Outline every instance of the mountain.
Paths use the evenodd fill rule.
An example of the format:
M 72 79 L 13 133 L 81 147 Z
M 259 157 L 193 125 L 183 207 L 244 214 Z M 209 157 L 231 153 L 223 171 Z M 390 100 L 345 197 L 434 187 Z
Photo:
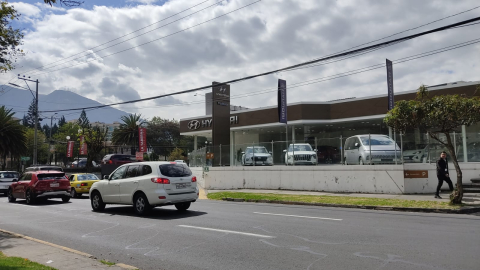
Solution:
M 40 115 L 44 117 L 49 117 L 54 113 L 41 113 L 44 111 L 67 109 L 104 105 L 96 101 L 84 97 L 73 92 L 62 90 L 56 90 L 47 95 L 39 94 L 39 107 Z M 19 118 L 23 118 L 23 115 L 27 113 L 29 106 L 33 99 L 33 95 L 29 91 L 9 88 L 5 88 L 3 93 L 0 91 L 0 106 L 4 105 L 8 108 L 12 108 L 15 113 L 15 117 Z M 112 123 L 115 121 L 120 121 L 120 117 L 129 113 L 110 107 L 100 109 L 90 110 L 86 111 L 88 119 L 91 123 L 97 121 L 107 123 Z M 59 112 L 55 117 L 64 115 L 67 121 L 79 118 L 81 111 L 71 111 Z M 48 121 L 44 120 L 41 125 L 51 123 Z

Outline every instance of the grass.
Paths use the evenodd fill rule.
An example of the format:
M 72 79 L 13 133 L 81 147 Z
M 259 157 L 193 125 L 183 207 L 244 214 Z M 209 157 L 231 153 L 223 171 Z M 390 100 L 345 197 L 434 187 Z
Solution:
M 108 260 L 100 260 L 100 262 L 106 265 L 111 266 L 115 265 L 115 263 L 107 261 Z
M 451 205 L 447 202 L 433 201 L 421 201 L 411 200 L 389 199 L 341 196 L 326 196 L 304 195 L 275 194 L 259 193 L 227 192 L 216 192 L 207 194 L 207 198 L 214 200 L 220 200 L 227 197 L 236 199 L 255 200 L 285 201 L 314 203 L 337 204 L 346 205 L 369 206 L 403 207 L 416 208 L 447 209 L 458 209 L 463 205 Z
M 27 259 L 18 257 L 9 257 L 5 255 L 0 251 L 0 269 L 9 269 L 22 270 L 26 269 L 45 270 L 57 270 L 57 269 L 50 267 L 34 262 L 31 261 Z

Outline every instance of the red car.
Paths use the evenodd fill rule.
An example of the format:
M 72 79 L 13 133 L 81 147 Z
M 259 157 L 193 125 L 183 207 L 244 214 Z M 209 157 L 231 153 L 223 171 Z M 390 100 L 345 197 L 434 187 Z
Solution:
M 70 190 L 71 188 L 69 179 L 66 176 L 64 172 L 52 171 L 33 171 L 24 173 L 19 179 L 12 183 L 8 190 L 8 202 L 15 202 L 17 198 L 22 199 L 26 199 L 27 204 L 34 204 L 37 200 L 55 198 L 61 198 L 63 202 L 68 202 L 71 197 Z

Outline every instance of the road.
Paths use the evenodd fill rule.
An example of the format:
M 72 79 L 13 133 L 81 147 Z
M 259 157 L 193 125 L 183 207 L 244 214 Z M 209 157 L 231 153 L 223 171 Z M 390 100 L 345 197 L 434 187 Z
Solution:
M 75 199 L 65 204 L 58 200 L 52 200 L 41 205 L 29 206 L 22 200 L 9 204 L 6 197 L 0 197 L 0 228 L 40 239 L 95 255 L 99 259 L 125 263 L 144 269 L 381 269 L 480 269 L 480 216 L 468 215 L 427 214 L 316 207 L 224 202 L 201 200 L 193 204 L 190 211 L 180 213 L 173 207 L 156 208 L 149 217 L 137 217 L 130 206 L 108 206 L 103 213 L 92 213 L 89 198 Z

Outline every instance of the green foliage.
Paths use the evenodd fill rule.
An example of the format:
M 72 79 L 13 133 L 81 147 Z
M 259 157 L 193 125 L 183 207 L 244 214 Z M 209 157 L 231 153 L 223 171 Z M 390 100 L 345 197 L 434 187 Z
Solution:
M 27 115 L 25 116 L 24 117 L 23 123 L 26 127 L 33 128 L 35 125 L 35 110 L 36 108 L 35 99 L 33 99 L 29 106 Z
M 27 151 L 27 141 L 26 136 L 25 129 L 18 121 L 13 119 L 13 114 L 12 109 L 8 109 L 4 106 L 0 106 L 0 155 L 3 156 L 9 153 L 16 157 L 18 157 Z
M 61 127 L 66 124 L 66 121 L 64 116 L 62 114 L 62 116 L 59 121 L 58 124 L 59 127 Z
M 38 164 L 46 164 L 48 161 L 49 156 L 50 152 L 49 146 L 46 142 L 45 144 L 46 138 L 46 136 L 41 132 L 37 131 L 37 158 Z M 33 161 L 34 143 L 34 133 L 35 133 L 33 128 L 26 128 L 26 133 L 27 149 L 23 154 L 22 152 L 23 155 L 32 157 L 30 161 L 31 162 Z
M 58 0 L 58 3 L 59 1 L 60 5 L 64 5 L 68 7 L 73 7 L 80 6 L 83 2 L 84 1 L 67 0 Z M 45 3 L 50 5 L 51 6 L 53 5 L 51 4 L 56 4 L 57 2 L 57 0 L 44 0 Z
M 31 261 L 27 259 L 18 257 L 8 257 L 1 252 L 0 253 L 0 269 L 12 269 L 24 270 L 28 269 L 41 270 L 55 270 L 57 269 L 47 266 L 34 262 Z
M 178 148 L 175 148 L 170 154 L 168 158 L 169 161 L 182 160 L 184 160 L 183 152 L 184 151 Z
M 120 124 L 119 128 L 115 129 L 112 135 L 112 142 L 117 145 L 126 145 L 132 147 L 132 156 L 135 152 L 133 146 L 138 144 L 138 128 L 137 121 L 140 125 L 144 122 L 141 120 L 141 114 L 137 115 L 138 114 L 131 114 L 127 116 L 122 116 L 121 119 L 124 122 Z M 147 135 L 148 137 L 148 130 Z
M 14 69 L 14 64 L 19 54 L 20 56 L 24 52 L 17 47 L 22 44 L 23 34 L 20 29 L 15 29 L 10 25 L 13 20 L 18 20 L 20 14 L 15 10 L 13 5 L 10 5 L 6 2 L 2 1 L 0 4 L 0 73 L 8 71 Z
M 83 109 L 79 118 L 78 121 L 77 120 L 79 126 L 83 129 L 91 128 L 89 127 L 91 126 L 88 118 L 84 109 Z
M 101 129 L 98 127 L 92 127 L 94 128 L 89 128 L 82 130 L 82 134 L 85 139 L 85 143 L 87 143 L 87 170 L 93 167 L 92 162 L 94 160 L 99 160 L 101 152 L 104 148 L 105 144 L 105 138 L 107 133 L 107 129 Z
M 70 140 L 77 142 L 78 139 L 78 131 L 81 127 L 76 123 L 65 123 L 58 129 L 58 133 L 52 136 L 55 143 L 55 150 L 59 159 L 63 159 L 65 162 L 73 160 L 73 158 L 66 159 L 66 151 L 67 141 L 66 137 L 70 135 Z M 76 143 L 73 152 L 73 157 L 77 157 L 79 151 L 78 147 L 78 143 Z

